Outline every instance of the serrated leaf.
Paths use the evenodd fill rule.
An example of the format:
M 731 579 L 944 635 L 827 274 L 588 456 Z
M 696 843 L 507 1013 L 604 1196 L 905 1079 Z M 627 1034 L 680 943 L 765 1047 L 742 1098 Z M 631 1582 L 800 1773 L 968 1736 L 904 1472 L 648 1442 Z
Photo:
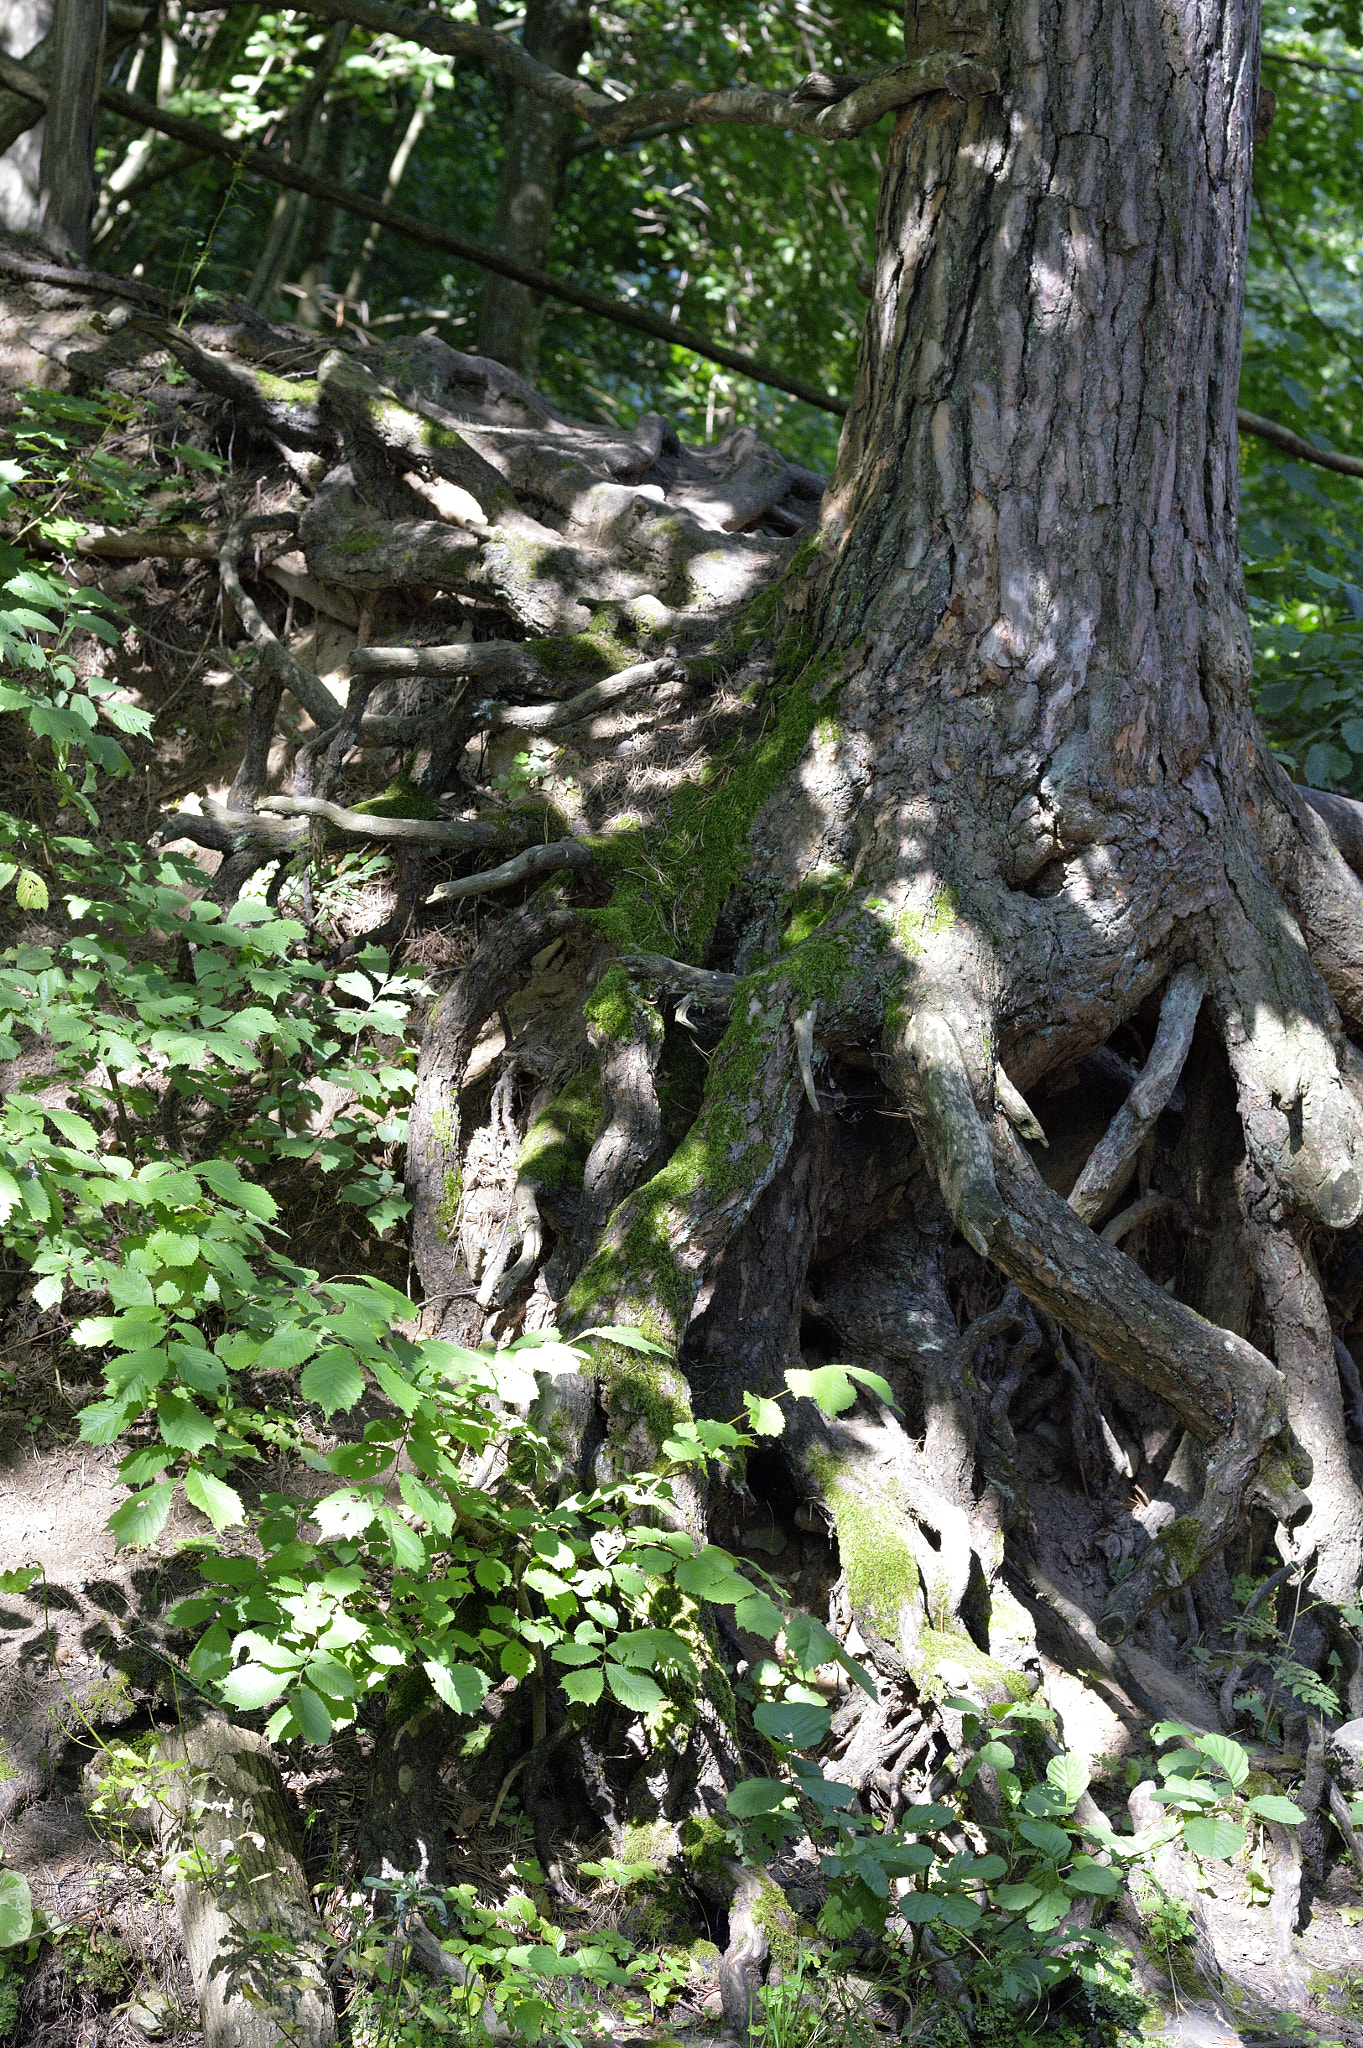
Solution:
M 602 1671 L 598 1668 L 571 1671 L 562 1681 L 563 1690 L 569 1701 L 590 1705 L 599 1700 L 605 1687 Z
M 454 1711 L 462 1715 L 471 1715 L 478 1710 L 489 1689 L 489 1681 L 483 1672 L 465 1662 L 449 1665 L 429 1659 L 424 1663 L 423 1668 L 439 1698 Z
M 320 1696 L 308 1684 L 298 1684 L 290 1694 L 288 1703 L 299 1730 L 305 1740 L 315 1746 L 322 1746 L 330 1740 L 334 1727 L 332 1714 Z
M 217 1531 L 244 1522 L 244 1509 L 239 1495 L 234 1488 L 210 1473 L 196 1467 L 185 1475 L 185 1494 L 189 1504 L 206 1515 Z
M 596 1338 L 613 1343 L 630 1350 L 665 1357 L 672 1355 L 666 1348 L 647 1338 L 642 1331 L 632 1326 L 596 1326 L 584 1331 L 576 1341 L 580 1343 Z
M 21 1872 L 0 1869 L 0 1950 L 19 1946 L 30 1939 L 33 1928 L 33 1905 L 29 1882 Z
M 856 1390 L 846 1370 L 837 1363 L 812 1369 L 788 1368 L 785 1375 L 787 1385 L 798 1398 L 811 1398 L 825 1415 L 833 1417 L 851 1408 L 857 1399 Z
M 606 1681 L 614 1697 L 625 1707 L 635 1712 L 646 1712 L 660 1704 L 667 1697 L 654 1680 L 642 1673 L 612 1662 L 605 1666 Z
M 21 869 L 15 883 L 15 898 L 19 907 L 28 910 L 46 910 L 49 906 L 49 894 L 45 881 L 33 871 Z
M 1194 1854 L 1207 1859 L 1225 1860 L 1237 1854 L 1244 1846 L 1247 1839 L 1246 1831 L 1222 1813 L 1188 1817 L 1183 1824 L 1183 1838 L 1186 1845 Z
M 1115 1895 L 1121 1888 L 1121 1876 L 1115 1871 L 1088 1857 L 1076 1857 L 1066 1875 L 1065 1881 L 1071 1892 L 1106 1897 Z
M 749 1427 L 759 1436 L 778 1437 L 783 1434 L 785 1426 L 784 1413 L 778 1401 L 767 1398 L 745 1395 Z
M 942 1917 L 945 1900 L 942 1895 L 928 1891 L 910 1891 L 898 1902 L 898 1911 L 902 1918 L 911 1925 L 923 1925 L 937 1921 Z
M 141 1548 L 153 1542 L 161 1533 L 169 1516 L 174 1490 L 174 1482 L 164 1482 L 134 1496 L 109 1516 L 106 1526 L 115 1537 L 118 1548 Z
M 742 1782 L 728 1794 L 727 1803 L 729 1811 L 738 1819 L 745 1819 L 777 1811 L 792 1797 L 791 1787 L 771 1779 L 751 1779 Z
M 993 1902 L 1005 1911 L 1022 1912 L 1034 1905 L 1042 1895 L 1040 1887 L 1024 1882 L 1000 1886 L 992 1894 Z
M 304 1400 L 316 1403 L 328 1417 L 339 1410 L 348 1411 L 354 1407 L 364 1391 L 364 1374 L 354 1354 L 343 1346 L 330 1345 L 304 1367 L 300 1380 L 300 1391 Z
M 760 1731 L 772 1739 L 802 1750 L 812 1748 L 827 1735 L 833 1715 L 828 1708 L 797 1701 L 759 1703 L 752 1718 Z
M 1306 1816 L 1302 1809 L 1291 1800 L 1281 1795 L 1266 1794 L 1255 1796 L 1246 1802 L 1247 1810 L 1268 1821 L 1294 1826 L 1304 1824 Z
M 257 1370 L 294 1370 L 317 1351 L 321 1338 L 319 1332 L 296 1325 L 286 1325 L 265 1342 L 255 1360 Z
M 1086 1790 L 1090 1781 L 1090 1773 L 1082 1758 L 1072 1753 L 1053 1757 L 1049 1760 L 1046 1773 L 1047 1781 L 1061 1796 L 1069 1807 L 1075 1805 Z
M 244 1711 L 254 1711 L 277 1699 L 286 1687 L 288 1674 L 272 1670 L 263 1665 L 247 1662 L 235 1668 L 219 1682 L 218 1691 L 226 1702 Z
M 1049 1821 L 1037 1819 L 1029 1819 L 1018 1823 L 1018 1831 L 1022 1838 L 1053 1860 L 1059 1861 L 1068 1855 L 1071 1847 L 1070 1838 L 1066 1830 Z
M 161 1392 L 157 1398 L 157 1423 L 163 1441 L 174 1448 L 196 1454 L 217 1440 L 217 1429 L 189 1396 L 173 1392 Z

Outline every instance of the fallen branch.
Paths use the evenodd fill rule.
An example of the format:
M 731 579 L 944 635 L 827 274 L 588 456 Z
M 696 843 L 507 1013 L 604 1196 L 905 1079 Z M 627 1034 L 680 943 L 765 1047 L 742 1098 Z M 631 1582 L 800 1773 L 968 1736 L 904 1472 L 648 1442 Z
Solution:
M 231 602 L 267 670 L 281 682 L 322 731 L 337 723 L 343 710 L 318 676 L 300 663 L 280 641 L 242 587 L 238 567 L 241 550 L 247 538 L 257 532 L 282 529 L 297 532 L 298 514 L 281 510 L 236 521 L 224 539 L 218 558 L 223 594 Z
M 633 666 L 592 685 L 571 698 L 559 702 L 529 706 L 490 702 L 474 707 L 470 715 L 474 729 L 511 729 L 530 732 L 546 732 L 565 727 L 589 716 L 641 688 L 681 679 L 686 671 L 675 659 L 663 658 Z
M 546 671 L 527 643 L 501 640 L 421 647 L 356 647 L 349 657 L 350 672 L 383 680 L 428 676 L 470 680 L 494 680 L 514 689 L 549 698 L 559 696 L 563 682 Z
M 494 869 L 441 883 L 424 899 L 427 907 L 527 881 L 537 880 L 561 870 L 589 868 L 594 863 L 590 847 L 577 840 L 567 839 L 527 849 Z
M 391 817 L 345 807 L 319 797 L 275 795 L 261 798 L 259 810 L 290 817 L 320 818 L 343 832 L 371 838 L 434 846 L 461 851 L 496 848 L 517 835 L 517 826 L 511 821 L 474 820 L 470 821 Z
M 740 977 L 733 974 L 699 968 L 664 956 L 646 955 L 625 955 L 619 963 L 630 977 L 652 982 L 668 993 L 683 996 L 699 1008 L 727 1011 L 731 1006 Z

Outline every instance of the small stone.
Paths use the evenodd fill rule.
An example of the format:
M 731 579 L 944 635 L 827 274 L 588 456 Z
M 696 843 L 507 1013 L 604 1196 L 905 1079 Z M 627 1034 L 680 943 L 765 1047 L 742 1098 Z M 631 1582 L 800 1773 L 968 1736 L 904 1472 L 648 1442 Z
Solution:
M 160 1994 L 152 1992 L 141 1995 L 122 2008 L 124 2017 L 150 2039 L 163 2038 L 170 2030 L 168 2001 Z
M 1345 1723 L 1329 1737 L 1330 1746 L 1346 1761 L 1346 1773 L 1351 1779 L 1351 1789 L 1363 1789 L 1363 1717 Z

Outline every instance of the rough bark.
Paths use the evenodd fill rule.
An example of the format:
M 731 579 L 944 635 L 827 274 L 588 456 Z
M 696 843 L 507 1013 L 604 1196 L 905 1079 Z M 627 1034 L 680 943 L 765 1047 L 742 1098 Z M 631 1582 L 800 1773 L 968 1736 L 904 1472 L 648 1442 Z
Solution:
M 181 1768 L 167 1774 L 160 1828 L 163 1848 L 175 1860 L 174 1899 L 198 2000 L 205 2048 L 275 2048 L 286 2040 L 303 2048 L 331 2048 L 336 2032 L 335 2011 L 325 1973 L 323 1937 L 296 1848 L 294 1823 L 269 1746 L 262 1737 L 211 1716 L 163 1744 L 164 1760 Z
M 40 171 L 40 236 L 59 258 L 81 260 L 85 256 L 97 193 L 94 169 L 96 114 L 106 30 L 106 0 L 55 0 L 51 37 L 52 46 L 47 78 L 50 94 L 44 126 Z

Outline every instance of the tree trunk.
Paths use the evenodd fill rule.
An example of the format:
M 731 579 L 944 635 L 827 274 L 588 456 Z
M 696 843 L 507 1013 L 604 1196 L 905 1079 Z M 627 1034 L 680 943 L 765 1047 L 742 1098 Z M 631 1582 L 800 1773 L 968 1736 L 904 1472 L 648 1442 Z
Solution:
M 553 105 L 521 88 L 511 89 L 504 126 L 504 147 L 491 247 L 531 266 L 544 267 L 570 144 L 578 131 L 576 121 Z M 537 366 L 542 302 L 526 288 L 498 277 L 488 277 L 481 302 L 478 332 L 479 351 L 532 378 Z M 590 12 L 581 0 L 528 0 L 522 38 L 525 49 L 534 57 L 563 74 L 574 75 L 591 39 Z
M 51 58 L 48 78 L 51 95 L 45 119 L 40 171 L 40 235 L 58 257 L 84 259 L 96 197 L 94 162 L 97 104 L 106 29 L 106 0 L 56 0 L 53 17 Z

